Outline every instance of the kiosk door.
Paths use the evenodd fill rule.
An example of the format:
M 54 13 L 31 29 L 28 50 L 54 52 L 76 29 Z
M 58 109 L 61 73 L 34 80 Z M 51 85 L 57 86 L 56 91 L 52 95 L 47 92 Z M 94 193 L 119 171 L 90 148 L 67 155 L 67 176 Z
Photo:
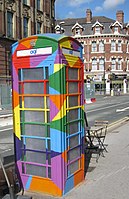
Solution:
M 28 175 L 41 176 L 39 177 L 51 178 L 51 160 L 50 147 L 51 143 L 50 134 L 50 124 L 49 93 L 49 66 L 48 65 L 38 68 L 23 68 L 19 69 L 19 87 L 20 109 L 20 119 L 21 131 L 22 149 L 21 147 L 22 153 L 22 173 Z

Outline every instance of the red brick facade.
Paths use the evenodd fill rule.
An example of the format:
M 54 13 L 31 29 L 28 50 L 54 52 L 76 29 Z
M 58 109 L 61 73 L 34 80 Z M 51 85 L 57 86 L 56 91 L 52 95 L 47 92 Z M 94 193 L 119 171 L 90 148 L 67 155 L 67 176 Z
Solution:
M 10 73 L 11 75 L 11 62 L 10 57 L 11 59 L 10 52 L 11 52 L 10 48 L 13 43 L 20 39 L 24 38 L 24 16 L 27 20 L 27 36 L 33 35 L 38 33 L 38 23 L 41 26 L 40 33 L 51 33 L 55 31 L 54 29 L 55 17 L 55 0 L 41 0 L 40 3 L 40 8 L 37 7 L 37 0 L 26 0 L 28 1 L 20 0 L 0 0 L 0 83 L 10 82 L 11 78 Z M 10 37 L 8 32 L 11 25 L 12 22 L 12 34 Z M 9 19 L 10 20 L 7 15 L 8 13 L 12 15 L 12 20 L 10 23 Z

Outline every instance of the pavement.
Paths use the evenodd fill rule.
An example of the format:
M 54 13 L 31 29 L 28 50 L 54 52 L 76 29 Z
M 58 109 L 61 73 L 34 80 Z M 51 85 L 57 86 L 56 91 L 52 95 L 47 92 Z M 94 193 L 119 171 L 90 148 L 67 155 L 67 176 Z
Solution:
M 61 199 L 128 199 L 129 197 L 129 120 L 124 120 L 121 124 L 119 123 L 116 125 L 109 128 L 108 131 L 105 141 L 105 142 L 108 146 L 107 147 L 108 152 L 104 152 L 104 157 L 100 156 L 98 162 L 96 162 L 96 158 L 94 155 L 90 160 L 89 165 L 86 173 L 85 180 L 69 192 L 65 195 L 65 196 L 59 198 Z M 32 193 L 24 193 L 31 195 L 33 199 L 59 199 L 58 197 L 55 197 L 49 196 L 45 194 L 40 195 Z
M 105 141 L 105 143 L 109 145 L 107 147 L 108 153 L 104 152 L 104 157 L 100 156 L 98 162 L 96 162 L 96 158 L 93 156 L 91 157 L 86 173 L 85 180 L 69 192 L 64 196 L 59 198 L 62 199 L 128 199 L 129 197 L 129 120 L 127 119 L 120 123 L 121 122 L 119 122 L 113 126 L 110 126 Z M 59 197 L 54 197 L 44 194 L 40 195 L 32 193 L 26 193 L 24 194 L 31 195 L 33 199 L 56 199 Z
M 62 198 L 69 199 L 122 199 L 128 199 L 129 197 L 129 121 L 127 121 L 121 125 L 114 128 L 109 131 L 106 137 L 105 143 L 108 143 L 108 148 L 107 146 L 108 153 L 105 152 L 105 157 L 100 156 L 100 157 L 97 164 L 95 160 L 92 159 L 92 157 L 87 171 L 85 181 L 78 186 L 72 190 L 64 197 Z

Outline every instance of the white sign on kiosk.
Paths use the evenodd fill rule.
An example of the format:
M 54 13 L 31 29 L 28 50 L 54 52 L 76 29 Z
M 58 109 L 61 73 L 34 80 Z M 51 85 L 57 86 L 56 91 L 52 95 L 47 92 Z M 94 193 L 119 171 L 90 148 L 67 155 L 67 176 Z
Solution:
M 25 50 L 21 50 L 17 51 L 17 57 L 33 56 L 40 55 L 45 55 L 52 54 L 52 47 L 48 47 L 44 48 L 40 48 L 34 49 Z

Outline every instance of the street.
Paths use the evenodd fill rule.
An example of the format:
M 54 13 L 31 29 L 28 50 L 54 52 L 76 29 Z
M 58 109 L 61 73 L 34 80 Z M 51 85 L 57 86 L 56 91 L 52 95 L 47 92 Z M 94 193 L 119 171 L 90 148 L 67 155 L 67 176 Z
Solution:
M 87 116 L 88 123 L 90 126 L 93 125 L 94 121 L 97 120 L 108 120 L 110 125 L 112 123 L 113 123 L 123 118 L 128 116 L 129 114 L 129 95 L 123 95 L 119 96 L 112 96 L 114 97 L 108 96 L 96 96 L 96 102 L 91 104 L 86 104 L 85 107 L 86 112 Z

